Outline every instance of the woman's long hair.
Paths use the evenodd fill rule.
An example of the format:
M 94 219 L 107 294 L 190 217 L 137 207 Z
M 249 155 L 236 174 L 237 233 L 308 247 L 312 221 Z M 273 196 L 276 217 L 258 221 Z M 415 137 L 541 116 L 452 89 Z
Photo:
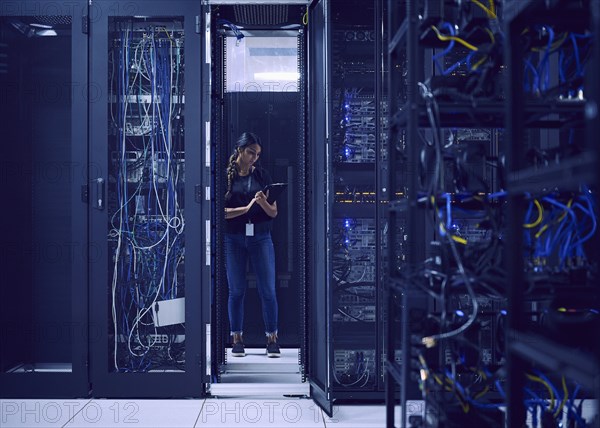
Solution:
M 231 195 L 233 181 L 238 175 L 238 167 L 236 161 L 239 154 L 247 147 L 251 145 L 256 144 L 262 148 L 262 144 L 260 138 L 256 134 L 249 132 L 244 132 L 238 139 L 235 145 L 234 151 L 230 157 L 227 166 L 227 191 L 224 198 L 228 199 Z

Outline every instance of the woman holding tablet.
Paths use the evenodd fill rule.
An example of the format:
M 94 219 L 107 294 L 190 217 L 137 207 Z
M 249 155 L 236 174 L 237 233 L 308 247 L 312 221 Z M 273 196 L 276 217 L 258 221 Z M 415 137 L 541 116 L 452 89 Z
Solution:
M 262 190 L 272 182 L 268 172 L 256 164 L 262 152 L 262 145 L 258 136 L 245 131 L 238 139 L 227 166 L 227 191 L 225 197 L 225 236 L 224 240 L 226 267 L 229 289 L 228 309 L 231 332 L 233 339 L 232 356 L 246 356 L 243 341 L 244 299 L 247 286 L 246 275 L 246 265 L 249 258 L 257 278 L 257 286 L 262 306 L 262 312 L 267 340 L 267 356 L 272 357 L 280 357 L 280 349 L 277 343 L 278 309 L 275 287 L 275 260 L 271 231 L 272 219 L 277 216 L 277 203 L 268 201 L 269 191 L 265 194 Z

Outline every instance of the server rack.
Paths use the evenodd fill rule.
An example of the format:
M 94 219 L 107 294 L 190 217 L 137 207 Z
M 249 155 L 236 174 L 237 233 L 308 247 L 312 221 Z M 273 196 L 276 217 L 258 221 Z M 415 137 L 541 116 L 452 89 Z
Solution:
M 0 397 L 84 398 L 89 392 L 87 343 L 88 339 L 87 278 L 88 244 L 86 210 L 87 148 L 86 142 L 89 88 L 87 72 L 88 44 L 88 20 L 87 1 L 77 1 L 66 4 L 44 1 L 3 2 L 0 12 L 0 131 L 6 144 L 0 167 L 10 223 L 3 236 L 3 252 L 0 258 L 2 273 L 0 296 Z
M 414 6 L 401 2 L 388 1 L 389 12 L 388 17 L 389 42 L 387 48 L 389 104 L 389 185 L 391 197 L 389 201 L 388 216 L 389 231 L 395 231 L 403 224 L 415 233 L 407 235 L 403 233 L 390 233 L 388 239 L 388 258 L 386 290 L 386 304 L 388 320 L 385 331 L 386 341 L 385 375 L 386 379 L 385 399 L 386 403 L 386 426 L 391 427 L 395 426 L 395 405 L 397 401 L 394 392 L 396 384 L 400 389 L 400 402 L 403 406 L 409 399 L 408 388 L 409 368 L 401 362 L 406 361 L 410 355 L 407 336 L 408 329 L 408 312 L 406 308 L 406 291 L 399 285 L 400 271 L 399 267 L 403 264 L 414 265 L 419 258 L 416 235 L 418 225 L 416 216 L 407 216 L 410 212 L 406 196 L 414 192 L 416 184 L 412 176 L 398 172 L 406 160 L 397 152 L 407 149 L 406 159 L 411 160 L 416 159 L 417 154 L 413 146 L 406 146 L 405 142 L 408 134 L 414 138 L 415 130 L 412 125 L 405 129 L 396 124 L 395 117 L 401 106 L 414 101 L 414 96 L 408 94 L 416 90 L 416 75 L 420 63 L 414 62 L 406 63 L 407 54 L 415 61 L 415 20 L 405 18 L 414 16 Z M 402 354 L 399 362 L 388 357 L 394 354 L 399 348 Z M 401 426 L 405 426 L 406 411 L 402 409 Z M 398 248 L 403 244 L 410 250 L 405 253 Z M 405 67 L 408 79 L 404 81 L 403 76 Z
M 308 108 L 308 138 L 307 155 L 310 160 L 307 164 L 307 199 L 312 202 L 306 206 L 307 221 L 306 225 L 310 243 L 306 248 L 307 272 L 307 333 L 308 337 L 306 367 L 310 384 L 310 395 L 330 418 L 333 414 L 333 372 L 331 339 L 332 323 L 332 292 L 330 272 L 331 265 L 330 248 L 327 239 L 321 239 L 330 233 L 329 222 L 322 219 L 329 219 L 330 193 L 329 178 L 326 174 L 331 142 L 331 110 L 327 107 L 330 99 L 327 87 L 330 80 L 330 63 L 328 59 L 331 48 L 331 34 L 330 3 L 326 1 L 312 2 L 309 10 L 307 95 Z
M 278 200 L 279 214 L 273 223 L 272 236 L 276 252 L 276 285 L 279 308 L 279 344 L 283 347 L 299 348 L 299 364 L 304 371 L 306 345 L 306 234 L 302 233 L 305 226 L 306 182 L 306 59 L 306 32 L 301 22 L 305 7 L 294 5 L 241 4 L 237 5 L 212 5 L 211 10 L 211 56 L 213 65 L 210 94 L 212 104 L 211 123 L 212 182 L 214 186 L 212 240 L 215 244 L 212 252 L 212 333 L 215 345 L 211 352 L 211 368 L 214 381 L 219 381 L 227 363 L 227 348 L 231 346 L 227 307 L 228 289 L 224 258 L 223 237 L 225 221 L 222 215 L 226 185 L 225 167 L 238 137 L 244 131 L 255 132 L 262 140 L 263 150 L 259 164 L 267 169 L 275 182 L 286 182 L 290 185 Z M 250 267 L 247 273 L 248 287 L 245 298 L 246 316 L 244 323 L 244 342 L 247 347 L 265 347 L 263 323 L 254 273 Z M 266 68 L 257 71 L 249 65 L 254 58 L 260 57 L 276 71 L 276 62 L 288 59 L 297 64 L 298 79 L 286 82 L 261 82 L 269 85 L 261 87 L 260 79 L 248 80 L 240 71 L 246 67 L 253 72 L 270 71 Z M 279 52 L 279 58 L 272 58 L 274 52 Z
M 584 236 L 578 234 L 588 218 L 595 224 L 597 216 L 598 156 L 597 134 L 598 118 L 595 109 L 598 98 L 598 85 L 595 76 L 598 71 L 598 2 L 571 2 L 511 1 L 506 4 L 506 58 L 508 70 L 506 108 L 507 138 L 504 150 L 507 157 L 507 186 L 510 192 L 509 209 L 509 243 L 511 248 L 524 249 L 509 254 L 507 357 L 508 381 L 508 422 L 510 426 L 518 426 L 524 423 L 531 406 L 526 386 L 530 387 L 532 382 L 553 387 L 563 384 L 558 395 L 574 397 L 581 386 L 583 397 L 598 397 L 600 393 L 599 350 L 586 336 L 574 333 L 578 329 L 596 328 L 598 301 L 598 236 L 594 229 Z M 555 209 L 560 209 L 577 228 L 577 241 L 557 253 L 552 249 L 540 253 L 536 244 L 547 238 L 546 231 L 559 239 L 560 235 L 555 226 L 563 221 L 548 221 Z M 567 418 L 579 426 L 585 423 L 575 407 L 567 406 Z M 532 226 L 529 209 L 534 204 L 540 219 L 539 226 Z M 562 417 L 561 411 L 549 416 L 547 411 L 539 413 L 543 423 Z M 545 44 L 538 59 L 530 54 L 542 38 Z M 531 80 L 531 68 L 542 71 L 538 79 Z M 539 156 L 554 156 L 553 162 L 540 161 Z M 555 67 L 545 65 L 544 61 L 550 63 L 558 56 Z M 582 203 L 588 210 L 584 216 L 580 210 Z M 532 233 L 523 233 L 524 222 Z M 596 427 L 600 422 L 597 418 L 591 424 Z M 576 257 L 571 248 L 578 247 Z M 587 312 L 589 316 L 584 319 L 580 315 Z M 534 409 L 532 418 L 539 417 Z M 531 375 L 538 375 L 544 383 Z M 538 115 L 532 113 L 537 107 Z
M 205 197 L 202 166 L 206 163 L 201 124 L 201 59 L 203 34 L 199 2 L 141 2 L 95 2 L 95 18 L 91 23 L 92 35 L 90 77 L 98 89 L 97 99 L 90 106 L 90 162 L 94 168 L 90 175 L 90 239 L 98 253 L 90 259 L 90 317 L 94 338 L 90 341 L 91 359 L 90 371 L 94 397 L 198 397 L 203 395 L 207 378 L 204 370 L 205 340 L 210 268 L 205 246 L 208 238 L 205 222 L 210 219 Z
M 496 83 L 500 66 L 497 41 L 499 9 L 493 11 L 483 4 L 437 1 L 389 2 L 390 42 L 388 46 L 390 109 L 390 187 L 393 191 L 388 210 L 390 235 L 387 295 L 389 318 L 386 331 L 388 356 L 401 349 L 402 359 L 387 358 L 387 426 L 395 426 L 393 385 L 400 384 L 401 426 L 458 426 L 481 424 L 484 417 L 486 426 L 501 426 L 503 417 L 498 408 L 502 393 L 491 381 L 501 377 L 502 358 L 495 353 L 499 315 L 503 307 L 501 274 L 492 289 L 481 286 L 481 257 L 496 270 L 501 260 L 502 206 L 495 191 L 501 188 L 498 148 L 503 134 L 495 129 L 503 126 L 503 107 L 501 89 Z M 460 50 L 459 42 L 476 53 Z M 470 386 L 453 395 L 462 384 Z M 474 382 L 473 369 L 479 375 Z M 469 412 L 469 404 L 478 410 Z
M 337 399 L 383 399 L 383 348 L 382 271 L 383 261 L 381 248 L 385 246 L 384 232 L 385 226 L 380 203 L 388 196 L 380 189 L 385 188 L 381 172 L 387 159 L 385 125 L 384 120 L 387 116 L 387 100 L 384 95 L 381 45 L 384 38 L 382 20 L 383 15 L 382 2 L 352 2 L 330 1 L 331 27 L 331 50 L 328 59 L 331 63 L 329 93 L 332 124 L 328 168 L 331 193 L 328 225 L 330 232 L 332 304 L 333 396 Z
M 447 199 L 446 211 L 430 194 L 414 199 L 426 177 L 420 174 L 419 181 L 407 174 L 408 199 L 390 204 L 390 223 L 407 215 L 411 231 L 415 231 L 415 213 L 434 210 L 440 237 L 445 235 L 456 260 L 463 260 L 465 271 L 470 271 L 468 306 L 450 299 L 447 306 L 461 318 L 470 313 L 469 321 L 448 332 L 432 334 L 431 323 L 415 329 L 419 316 L 438 311 L 424 291 L 440 302 L 430 274 L 420 271 L 410 256 L 404 270 L 417 273 L 407 277 L 392 269 L 389 294 L 402 302 L 390 302 L 390 319 L 400 319 L 402 324 L 388 330 L 388 336 L 403 343 L 405 361 L 418 354 L 418 359 L 399 367 L 388 360 L 389 377 L 402 382 L 402 425 L 453 426 L 468 423 L 504 426 L 504 416 L 498 408 L 507 405 L 509 426 L 523 426 L 527 408 L 535 425 L 540 417 L 543 424 L 557 424 L 564 416 L 572 424 L 584 426 L 580 409 L 572 404 L 580 389 L 594 398 L 598 393 L 598 357 L 596 345 L 573 333 L 573 325 L 596 325 L 597 300 L 596 271 L 598 252 L 596 221 L 597 149 L 595 143 L 597 82 L 587 75 L 599 65 L 593 47 L 597 37 L 598 9 L 594 2 L 472 2 L 486 15 L 477 17 L 479 24 L 465 26 L 464 11 L 453 2 L 407 1 L 405 16 L 397 8 L 389 20 L 397 30 L 390 45 L 390 69 L 402 64 L 401 42 L 406 41 L 407 82 L 391 74 L 391 93 L 401 95 L 404 84 L 407 102 L 392 108 L 391 139 L 402 143 L 402 125 L 406 125 L 406 158 L 427 167 L 428 158 L 414 149 L 429 136 L 417 134 L 417 130 L 435 120 L 440 128 L 451 119 L 453 126 L 507 127 L 491 141 L 501 152 L 488 154 L 498 170 L 489 177 L 498 184 L 493 194 L 482 188 L 489 219 L 496 219 L 485 252 L 497 245 L 499 251 L 490 252 L 499 280 L 494 286 L 491 305 L 480 286 L 476 266 L 470 266 L 469 245 L 457 256 L 455 249 L 463 236 L 453 224 L 447 214 L 454 203 L 464 208 L 465 200 Z M 457 42 L 488 57 L 468 65 L 474 54 L 467 55 L 468 80 L 452 82 L 439 78 L 416 82 L 436 73 L 420 74 L 423 66 L 420 46 L 431 46 L 436 40 Z M 465 352 L 460 359 L 475 361 L 484 389 L 459 387 L 469 378 L 453 370 L 436 376 L 436 366 L 448 364 L 450 337 L 471 341 L 475 330 L 478 359 Z M 419 380 L 425 402 L 425 420 L 420 416 L 407 418 L 410 394 L 405 388 Z M 442 76 L 456 76 L 461 66 L 448 47 L 432 56 Z M 443 276 L 451 273 L 440 243 L 426 251 L 431 264 L 439 257 L 442 262 L 437 268 Z M 463 411 L 453 412 L 453 404 L 442 394 L 446 384 Z M 388 426 L 394 426 L 393 397 L 388 389 Z M 506 88 L 486 82 L 486 73 L 499 81 L 505 73 Z M 442 344 L 438 362 L 426 349 Z M 419 285 L 419 278 L 429 275 L 429 286 Z M 423 107 L 432 108 L 433 115 L 422 117 Z M 496 343 L 497 353 L 484 352 L 492 343 Z M 411 373 L 411 366 L 419 368 L 420 373 Z M 482 64 L 487 69 L 473 73 Z M 392 260 L 395 246 L 390 246 Z

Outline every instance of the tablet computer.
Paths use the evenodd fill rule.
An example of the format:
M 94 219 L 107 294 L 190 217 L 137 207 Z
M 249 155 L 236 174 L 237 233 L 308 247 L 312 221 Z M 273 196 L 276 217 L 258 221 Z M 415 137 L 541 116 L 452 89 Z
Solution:
M 263 188 L 263 193 L 267 194 L 267 190 L 269 193 L 267 200 L 272 203 L 287 187 L 288 183 L 273 183 L 268 185 Z

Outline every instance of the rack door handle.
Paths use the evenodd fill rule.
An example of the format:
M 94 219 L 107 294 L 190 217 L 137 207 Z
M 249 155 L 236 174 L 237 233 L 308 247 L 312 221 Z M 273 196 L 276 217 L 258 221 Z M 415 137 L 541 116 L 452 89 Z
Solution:
M 104 210 L 105 204 L 105 180 L 102 178 L 98 178 L 94 180 L 93 187 L 94 188 L 93 203 L 94 208 L 100 210 Z

